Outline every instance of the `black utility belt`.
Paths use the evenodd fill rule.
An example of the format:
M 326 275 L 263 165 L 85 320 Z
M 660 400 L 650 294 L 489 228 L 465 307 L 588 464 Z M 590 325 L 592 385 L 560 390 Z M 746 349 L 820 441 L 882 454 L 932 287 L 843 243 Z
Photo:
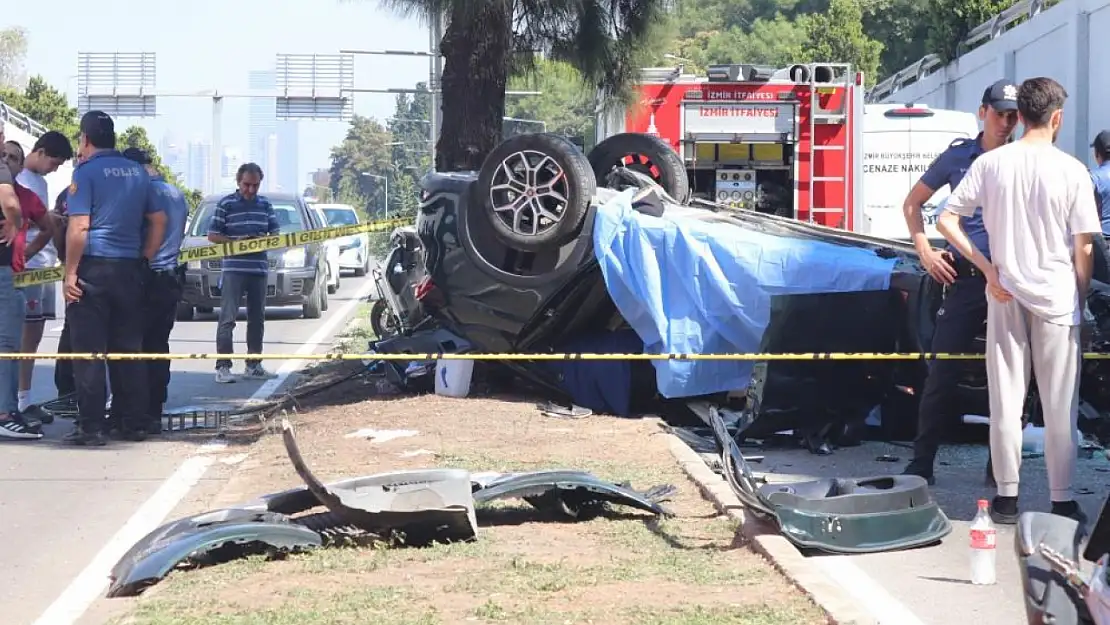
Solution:
M 984 278 L 984 274 L 970 261 L 961 257 L 955 257 L 953 264 L 956 274 L 957 279 L 979 278 L 980 279 Z

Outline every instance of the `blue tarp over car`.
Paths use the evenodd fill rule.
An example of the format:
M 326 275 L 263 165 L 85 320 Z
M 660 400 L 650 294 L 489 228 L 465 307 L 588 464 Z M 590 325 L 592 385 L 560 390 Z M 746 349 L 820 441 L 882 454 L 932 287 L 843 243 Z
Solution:
M 595 252 L 609 293 L 620 313 L 642 339 L 647 353 L 756 353 L 770 319 L 771 297 L 779 295 L 799 295 L 887 290 L 896 259 L 879 257 L 874 251 L 807 238 L 770 234 L 719 221 L 702 221 L 686 217 L 655 217 L 638 212 L 631 207 L 634 190 L 628 190 L 597 209 L 593 232 Z M 741 361 L 687 361 L 655 360 L 658 389 L 665 398 L 680 398 L 747 388 L 753 363 Z

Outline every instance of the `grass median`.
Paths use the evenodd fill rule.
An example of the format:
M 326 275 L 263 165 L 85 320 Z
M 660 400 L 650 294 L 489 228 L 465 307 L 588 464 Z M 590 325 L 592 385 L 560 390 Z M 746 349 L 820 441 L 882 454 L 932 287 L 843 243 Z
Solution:
M 655 625 L 803 625 L 827 622 L 825 615 L 743 542 L 733 521 L 718 514 L 675 465 L 655 419 L 622 419 L 598 416 L 571 421 L 542 415 L 531 402 L 500 398 L 382 397 L 366 381 L 352 381 L 303 407 L 296 417 L 299 446 L 310 466 L 324 480 L 409 468 L 452 467 L 481 471 L 511 471 L 556 468 L 583 469 L 615 482 L 629 481 L 637 489 L 673 483 L 679 492 L 668 505 L 677 516 L 663 520 L 619 507 L 595 520 L 571 522 L 542 515 L 523 502 L 511 501 L 479 509 L 480 534 L 474 542 L 421 548 L 330 548 L 277 561 L 248 559 L 208 568 L 176 572 L 139 599 L 133 611 L 116 623 L 158 625 L 319 625 L 328 624 L 425 625 L 458 623 Z M 236 478 L 237 488 L 257 495 L 299 485 L 278 435 L 262 436 Z M 366 429 L 416 432 L 381 442 L 350 434 Z

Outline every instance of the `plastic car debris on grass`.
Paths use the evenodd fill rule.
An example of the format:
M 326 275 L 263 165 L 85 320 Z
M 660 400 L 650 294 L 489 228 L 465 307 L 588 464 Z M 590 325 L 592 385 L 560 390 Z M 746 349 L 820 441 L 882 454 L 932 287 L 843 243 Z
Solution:
M 532 472 L 475 474 L 459 469 L 406 470 L 353 478 L 324 485 L 312 472 L 299 451 L 292 424 L 283 419 L 283 439 L 288 456 L 305 485 L 281 492 L 265 495 L 241 505 L 182 518 L 159 527 L 133 545 L 112 570 L 108 597 L 135 596 L 179 567 L 215 564 L 250 555 L 278 555 L 366 540 L 388 542 L 396 546 L 418 547 L 436 542 L 473 541 L 478 534 L 477 505 L 503 499 L 522 499 L 541 512 L 557 514 L 568 520 L 583 520 L 605 513 L 607 505 L 622 505 L 655 515 L 670 515 L 661 504 L 674 494 L 675 487 L 663 484 L 638 493 L 628 484 L 609 483 L 581 470 L 549 470 Z

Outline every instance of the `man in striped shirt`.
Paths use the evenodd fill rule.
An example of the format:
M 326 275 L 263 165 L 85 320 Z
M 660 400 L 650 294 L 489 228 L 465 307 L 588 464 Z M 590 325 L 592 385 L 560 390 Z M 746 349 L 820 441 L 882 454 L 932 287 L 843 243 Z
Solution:
M 234 354 L 233 333 L 240 302 L 245 294 L 247 310 L 247 350 L 249 354 L 261 354 L 263 345 L 265 308 L 269 266 L 266 251 L 222 258 L 220 283 L 221 301 L 216 340 L 218 354 Z M 258 193 L 263 177 L 262 169 L 256 163 L 245 163 L 238 169 L 236 177 L 238 190 L 222 198 L 217 204 L 209 227 L 208 238 L 213 244 L 280 234 L 280 228 L 271 203 Z M 260 359 L 247 360 L 243 376 L 250 379 L 271 379 L 276 376 L 263 368 Z M 216 362 L 216 383 L 234 383 L 230 359 L 221 359 Z

